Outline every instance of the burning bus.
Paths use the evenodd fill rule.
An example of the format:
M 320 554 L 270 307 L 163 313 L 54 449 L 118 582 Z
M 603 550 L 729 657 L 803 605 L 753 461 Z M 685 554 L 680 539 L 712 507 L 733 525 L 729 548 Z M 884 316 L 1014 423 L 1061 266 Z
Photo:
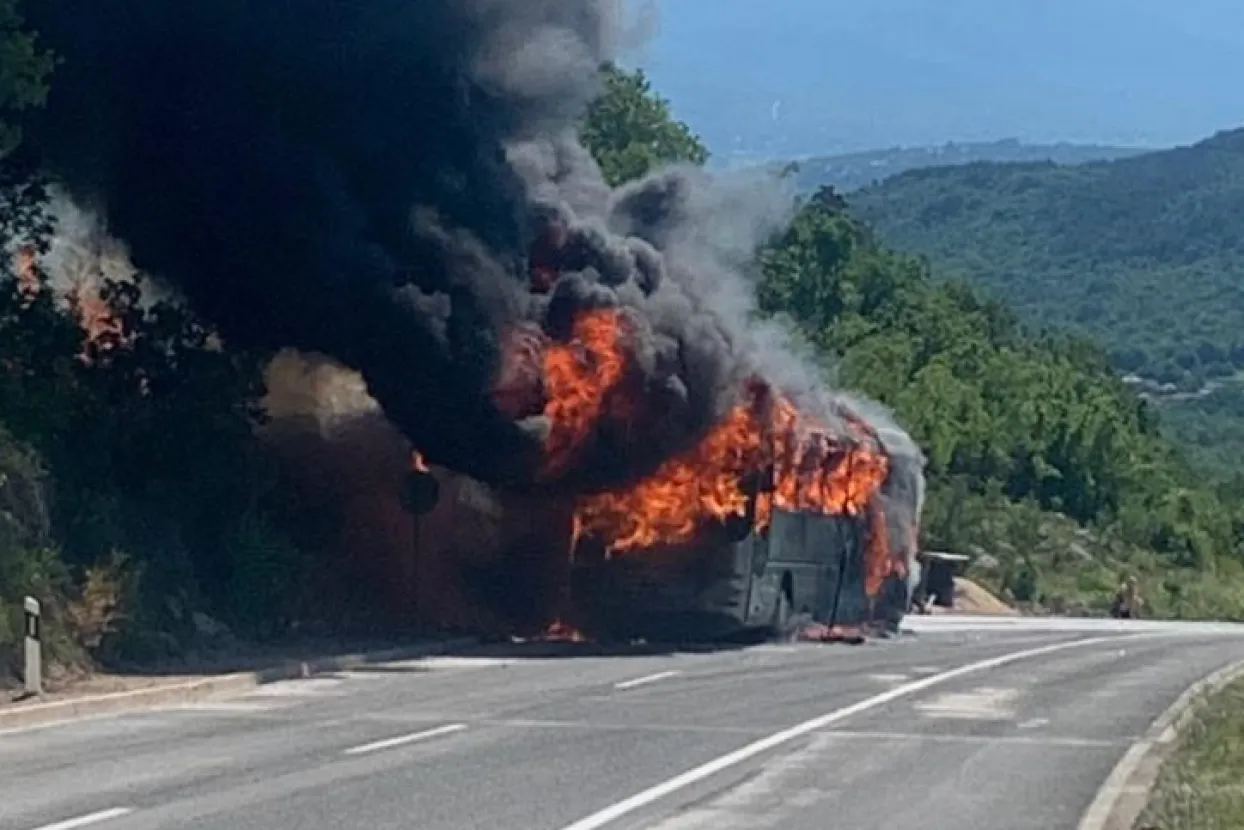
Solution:
M 621 556 L 610 556 L 608 544 L 598 538 L 581 539 L 574 548 L 573 596 L 586 614 L 586 629 L 613 636 L 661 639 L 712 639 L 750 632 L 832 639 L 895 631 L 909 605 L 923 495 L 922 458 L 905 434 L 893 430 L 883 440 L 889 461 L 884 482 L 862 510 L 829 512 L 796 502 L 788 507 L 772 507 L 767 521 L 763 513 L 777 491 L 773 466 L 760 478 L 751 479 L 744 511 L 702 528 L 690 543 L 653 546 Z
M 667 461 L 652 474 L 624 488 L 577 496 L 557 509 L 558 498 L 519 501 L 498 493 L 492 503 L 507 506 L 485 514 L 471 500 L 457 499 L 455 505 L 437 505 L 428 469 L 417 462 L 407 488 L 428 495 L 406 498 L 415 511 L 443 508 L 458 515 L 452 522 L 475 528 L 505 514 L 543 510 L 542 533 L 511 541 L 475 579 L 490 570 L 498 582 L 512 589 L 518 579 L 543 586 L 545 618 L 526 617 L 523 624 L 579 632 L 597 639 L 710 640 L 753 631 L 829 639 L 895 628 L 907 608 L 922 496 L 922 458 L 902 432 L 872 429 L 846 411 L 841 414 L 841 430 L 832 432 L 807 422 L 786 399 L 760 381 L 753 381 L 741 402 L 695 446 Z

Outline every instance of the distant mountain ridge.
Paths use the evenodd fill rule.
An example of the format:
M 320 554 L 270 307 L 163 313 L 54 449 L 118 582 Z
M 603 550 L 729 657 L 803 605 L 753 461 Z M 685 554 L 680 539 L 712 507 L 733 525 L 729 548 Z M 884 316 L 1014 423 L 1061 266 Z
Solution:
M 1235 476 L 1244 453 L 1244 128 L 1219 133 L 1194 145 L 1066 167 L 1046 162 L 972 164 L 911 170 L 850 194 L 847 200 L 889 246 L 928 257 L 936 276 L 968 278 L 1020 313 L 1031 325 L 1085 331 L 1106 345 L 1117 368 L 1156 400 L 1167 433 L 1196 456 L 1204 469 Z
M 1208 378 L 1228 376 L 1244 366 L 1244 129 L 1224 131 L 1194 145 L 1072 166 L 1043 163 L 981 163 L 908 171 L 852 194 L 851 205 L 892 247 L 927 256 L 941 274 L 964 274 L 1010 304 L 1033 323 L 1084 330 L 1104 340 L 1122 370 L 1196 389 Z
M 949 142 L 938 146 L 900 147 L 837 155 L 819 156 L 797 160 L 796 185 L 801 192 L 810 192 L 829 184 L 841 192 L 849 192 L 878 183 L 893 176 L 915 169 L 970 164 L 976 162 L 1048 162 L 1065 165 L 1132 157 L 1150 151 L 1144 148 L 1062 142 L 1051 144 L 1030 144 L 1012 138 L 989 142 Z

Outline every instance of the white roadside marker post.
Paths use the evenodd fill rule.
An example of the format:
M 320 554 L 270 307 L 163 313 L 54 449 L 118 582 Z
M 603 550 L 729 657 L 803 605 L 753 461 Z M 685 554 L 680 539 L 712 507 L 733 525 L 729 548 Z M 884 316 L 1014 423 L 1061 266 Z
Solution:
M 24 644 L 25 664 L 25 693 L 27 697 L 39 696 L 42 692 L 41 616 L 41 606 L 36 598 L 28 596 L 24 598 L 25 624 L 25 640 Z

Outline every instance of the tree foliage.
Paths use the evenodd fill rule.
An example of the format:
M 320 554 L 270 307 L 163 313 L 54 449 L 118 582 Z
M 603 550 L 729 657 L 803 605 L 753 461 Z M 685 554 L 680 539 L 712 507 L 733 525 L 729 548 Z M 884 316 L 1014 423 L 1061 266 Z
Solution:
M 1220 476 L 1232 474 L 1234 461 L 1244 450 L 1244 224 L 1239 207 L 1244 203 L 1244 130 L 1226 131 L 1195 145 L 1115 161 L 1069 166 L 1047 164 L 980 164 L 908 172 L 853 196 L 853 205 L 893 246 L 930 258 L 939 274 L 962 274 L 992 296 L 1003 297 L 1031 324 L 1069 328 L 1092 335 L 1108 348 L 1112 364 L 1157 403 L 1171 439 L 1183 445 L 1204 469 Z
M 25 28 L 18 0 L 0 0 L 0 158 L 17 148 L 21 138 L 21 118 L 28 110 L 42 105 L 47 95 L 49 78 L 54 65 L 53 55 L 39 46 L 37 36 Z
M 1007 302 L 1033 324 L 1073 329 L 1093 335 L 1109 349 L 1113 361 L 1120 370 L 1192 390 L 1244 367 L 1244 229 L 1239 210 L 1244 194 L 1244 129 L 1219 134 L 1196 145 L 1116 160 L 1068 166 L 1049 163 L 979 164 L 910 171 L 852 195 L 852 203 L 861 217 L 873 224 L 887 244 L 930 258 L 941 274 L 961 274 Z
M 627 73 L 611 65 L 602 69 L 603 92 L 591 106 L 581 128 L 582 140 L 590 147 L 607 181 L 612 185 L 638 178 L 655 166 L 674 163 L 702 164 L 708 160 L 708 151 L 688 126 L 672 118 L 668 101 L 657 96 L 642 71 Z

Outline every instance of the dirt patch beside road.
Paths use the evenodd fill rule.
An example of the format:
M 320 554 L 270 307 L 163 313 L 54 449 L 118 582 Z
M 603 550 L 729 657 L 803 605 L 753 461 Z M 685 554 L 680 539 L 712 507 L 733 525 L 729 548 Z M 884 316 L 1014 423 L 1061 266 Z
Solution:
M 1018 616 L 1018 612 L 1006 604 L 987 590 L 972 580 L 961 577 L 955 577 L 955 600 L 953 612 L 958 613 Z

